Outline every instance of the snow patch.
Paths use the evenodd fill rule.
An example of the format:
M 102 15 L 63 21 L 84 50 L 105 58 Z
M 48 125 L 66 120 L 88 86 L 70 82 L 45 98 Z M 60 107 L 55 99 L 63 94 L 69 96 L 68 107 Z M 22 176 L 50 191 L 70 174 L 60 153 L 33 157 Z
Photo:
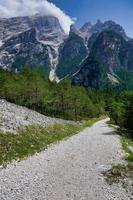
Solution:
M 59 60 L 59 45 L 60 47 L 59 43 L 57 46 L 57 44 L 52 46 L 50 45 L 52 47 L 53 51 L 52 53 L 52 49 L 51 51 L 50 47 L 48 47 L 49 55 L 51 66 L 51 70 L 49 76 L 49 80 L 53 82 L 53 81 L 58 82 L 59 82 L 59 80 L 56 74 L 56 70 Z
M 51 69 L 49 76 L 49 79 L 52 83 L 54 81 L 58 83 L 59 81 L 58 77 L 57 77 L 55 69 Z
M 111 82 L 113 85 L 118 84 L 119 84 L 119 80 L 115 77 L 116 76 L 108 73 L 107 72 L 108 78 Z
M 1 40 L 0 42 L 0 47 L 4 44 Z

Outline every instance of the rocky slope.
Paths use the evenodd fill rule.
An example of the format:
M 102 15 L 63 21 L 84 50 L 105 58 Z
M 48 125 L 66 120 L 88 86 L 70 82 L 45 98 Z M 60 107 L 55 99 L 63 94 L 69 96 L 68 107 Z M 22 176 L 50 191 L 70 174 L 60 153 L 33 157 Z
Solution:
M 24 17 L 17 17 L 6 19 L 0 19 L 0 40 L 3 42 L 15 35 L 18 35 L 18 33 L 23 32 L 28 29 L 35 28 L 37 33 L 37 37 L 39 41 L 55 41 L 59 42 L 64 39 L 65 34 L 62 28 L 61 27 L 59 22 L 57 18 L 53 16 L 41 16 L 37 14 L 38 15 L 36 15 L 29 17 L 28 16 Z
M 103 23 L 99 20 L 98 20 L 96 24 L 93 25 L 89 22 L 85 23 L 78 31 L 72 24 L 70 31 L 70 33 L 68 37 L 61 46 L 60 48 L 59 59 L 59 63 L 58 63 L 56 72 L 58 77 L 61 78 L 62 78 L 66 76 L 72 77 L 70 76 L 73 74 L 80 69 L 81 65 L 81 64 L 89 53 L 90 52 L 93 45 L 96 40 L 103 31 L 112 31 L 119 35 L 124 39 L 127 41 L 129 40 L 123 28 L 118 24 L 112 21 L 107 21 Z
M 97 38 L 93 45 L 92 46 L 90 53 L 88 57 L 83 63 L 81 68 L 79 72 L 75 74 L 74 78 L 73 79 L 73 83 L 76 84 L 82 85 L 88 87 L 88 86 L 96 88 L 101 88 L 105 86 L 110 83 L 114 85 L 118 84 L 122 82 L 121 77 L 119 77 L 119 73 L 124 72 L 122 73 L 126 72 L 129 74 L 133 77 L 133 46 L 132 41 L 127 41 L 119 34 L 113 31 L 103 31 Z
M 126 35 L 125 31 L 122 26 L 121 26 L 113 21 L 109 20 L 109 21 L 102 22 L 99 20 L 97 20 L 97 21 L 94 25 L 89 22 L 85 23 L 80 29 L 79 32 L 80 30 L 80 35 L 84 38 L 85 42 L 87 45 L 88 50 L 90 51 L 92 46 L 93 46 L 94 43 L 101 32 L 106 31 L 112 31 L 121 35 L 126 41 L 130 40 L 130 38 Z
M 32 67 L 36 67 L 40 68 L 49 76 L 50 71 L 56 68 L 58 57 L 58 49 L 60 45 L 64 40 L 66 36 L 64 32 L 59 23 L 58 19 L 52 16 L 42 16 L 36 15 L 32 17 L 19 17 L 7 19 L 1 19 L 0 22 L 0 67 L 9 70 L 13 70 L 19 72 L 21 71 L 24 65 L 28 63 Z M 53 77 L 51 75 L 51 80 Z
M 19 106 L 16 105 L 8 102 L 4 100 L 0 100 L 0 131 L 9 132 L 13 133 L 17 131 L 18 128 L 24 127 L 30 125 L 38 125 L 45 126 L 50 125 L 56 123 L 67 123 L 67 121 L 60 119 L 53 118 L 45 116 L 27 108 Z
M 52 63 L 54 58 L 55 56 L 56 58 L 56 53 L 54 49 L 49 45 L 45 45 L 38 41 L 36 37 L 36 33 L 35 29 L 29 29 L 27 30 L 6 40 L 2 47 L 0 49 L 0 65 L 3 66 L 4 69 L 7 69 L 11 71 L 21 72 L 23 68 L 23 66 L 27 63 L 32 67 L 36 66 L 37 67 L 41 68 L 48 76 L 50 69 L 50 68 L 54 67 L 54 63 Z M 50 58 L 52 57 L 53 59 Z
M 74 73 L 79 69 L 79 65 L 82 61 L 88 54 L 88 49 L 85 43 L 85 41 L 80 32 L 72 25 L 70 29 L 70 32 L 68 37 L 60 47 L 59 54 L 59 63 L 58 63 L 56 72 L 58 77 L 61 78 L 62 78 L 68 75 L 70 76 Z

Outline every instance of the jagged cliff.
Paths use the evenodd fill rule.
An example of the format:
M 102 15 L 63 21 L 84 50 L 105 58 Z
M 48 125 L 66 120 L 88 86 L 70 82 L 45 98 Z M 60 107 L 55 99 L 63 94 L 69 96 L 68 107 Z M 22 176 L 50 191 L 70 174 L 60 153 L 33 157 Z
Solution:
M 23 66 L 28 63 L 32 67 L 38 67 L 43 71 L 49 76 L 50 71 L 54 71 L 58 62 L 58 49 L 60 45 L 64 40 L 66 36 L 57 18 L 52 16 L 42 16 L 36 15 L 31 17 L 19 17 L 7 19 L 1 19 L 0 22 L 0 67 L 9 70 L 14 70 L 18 72 L 22 70 Z M 54 76 L 50 76 L 51 80 Z
M 132 41 L 127 41 L 119 34 L 113 31 L 102 31 L 92 46 L 90 53 L 88 57 L 82 64 L 82 66 L 80 70 L 74 75 L 73 79 L 73 83 L 77 85 L 82 85 L 88 87 L 101 88 L 105 86 L 110 83 L 111 84 L 115 85 L 123 82 L 123 78 L 120 77 L 121 72 L 126 73 L 131 75 L 133 79 L 133 45 Z

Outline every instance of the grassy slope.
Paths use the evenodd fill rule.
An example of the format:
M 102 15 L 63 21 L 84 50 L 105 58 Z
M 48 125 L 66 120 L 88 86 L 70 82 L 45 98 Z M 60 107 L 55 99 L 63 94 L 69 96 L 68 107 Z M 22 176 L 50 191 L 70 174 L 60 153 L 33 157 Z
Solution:
M 82 124 L 67 124 L 61 125 L 57 124 L 50 126 L 43 128 L 45 127 L 37 126 L 29 126 L 24 130 L 19 130 L 17 135 L 6 133 L 0 133 L 0 165 L 5 165 L 13 160 L 23 159 L 24 158 L 31 155 L 36 154 L 34 153 L 39 152 L 42 150 L 46 149 L 49 144 L 56 142 L 73 135 L 76 134 L 85 128 L 91 126 L 95 121 L 96 123 L 97 119 L 92 119 Z

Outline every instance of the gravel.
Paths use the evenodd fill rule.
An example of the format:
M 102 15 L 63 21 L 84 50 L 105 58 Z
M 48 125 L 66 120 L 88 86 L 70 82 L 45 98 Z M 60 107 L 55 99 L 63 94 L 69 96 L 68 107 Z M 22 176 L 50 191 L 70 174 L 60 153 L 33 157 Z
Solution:
M 10 103 L 4 100 L 0 100 L 0 130 L 4 132 L 15 133 L 16 133 L 18 128 L 23 127 L 34 124 L 44 126 L 50 125 L 56 123 L 67 123 L 70 121 L 65 121 L 65 120 L 48 117 L 41 114 L 35 111 L 29 109 L 25 107 L 14 105 L 16 104 Z
M 115 200 L 131 200 L 132 198 L 123 188 L 116 184 L 110 187 L 106 182 L 102 174 L 102 172 L 110 168 L 112 164 L 116 164 L 120 162 L 124 152 L 122 151 L 119 139 L 119 136 L 114 133 L 112 129 L 107 126 L 106 119 L 98 122 L 90 128 L 86 128 L 84 131 L 72 137 L 57 144 L 52 145 L 46 150 L 40 153 L 26 159 L 20 162 L 14 162 L 10 164 L 4 169 L 0 169 L 0 199 L 3 200 Z

